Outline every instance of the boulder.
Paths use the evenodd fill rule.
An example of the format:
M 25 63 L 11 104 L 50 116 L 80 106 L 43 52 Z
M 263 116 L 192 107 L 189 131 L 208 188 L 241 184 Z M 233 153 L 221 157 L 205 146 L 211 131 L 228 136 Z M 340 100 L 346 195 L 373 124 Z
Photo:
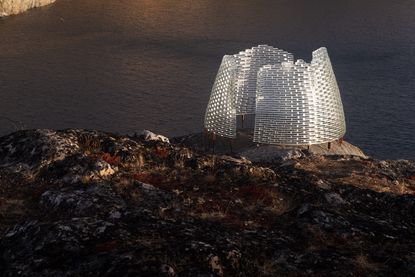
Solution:
M 165 143 L 169 143 L 169 139 L 166 137 L 162 135 L 156 134 L 148 130 L 144 130 L 138 135 L 146 141 L 160 141 Z

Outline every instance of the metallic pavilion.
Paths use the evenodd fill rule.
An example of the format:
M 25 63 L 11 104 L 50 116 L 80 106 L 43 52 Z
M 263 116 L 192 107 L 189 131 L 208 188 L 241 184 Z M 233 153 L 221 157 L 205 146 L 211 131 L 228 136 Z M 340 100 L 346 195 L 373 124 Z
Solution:
M 309 145 L 330 142 L 343 137 L 346 129 L 343 108 L 337 83 L 326 48 L 319 48 L 312 53 L 312 60 L 310 64 L 302 60 L 295 61 L 291 53 L 266 45 L 260 45 L 234 55 L 225 55 L 223 59 L 213 86 L 205 117 L 205 126 L 206 130 L 217 135 L 230 138 L 237 138 L 237 115 L 255 114 L 254 141 L 259 143 L 285 145 Z

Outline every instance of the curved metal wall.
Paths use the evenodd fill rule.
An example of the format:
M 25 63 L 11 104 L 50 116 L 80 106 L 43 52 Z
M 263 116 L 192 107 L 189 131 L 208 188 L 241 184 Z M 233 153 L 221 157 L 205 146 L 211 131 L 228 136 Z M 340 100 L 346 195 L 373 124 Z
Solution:
M 313 130 L 313 139 L 311 142 L 312 144 L 331 141 L 343 137 L 346 131 L 345 117 L 339 89 L 329 56 L 326 48 L 322 47 L 312 53 L 311 70 L 313 73 L 313 86 L 312 90 L 314 99 L 313 104 L 315 111 L 313 119 L 315 123 Z
M 236 138 L 236 114 L 255 113 L 254 141 L 258 143 L 292 145 L 304 145 L 317 144 L 332 141 L 344 136 L 346 127 L 340 94 L 332 67 L 326 48 L 321 48 L 314 51 L 311 63 L 307 63 L 302 60 L 297 60 L 294 64 L 292 54 L 269 46 L 258 46 L 235 55 L 224 57 L 216 79 L 206 113 L 205 120 L 205 126 L 207 130 L 226 137 Z
M 311 100 L 311 84 L 309 66 L 303 61 L 299 60 L 295 64 L 291 62 L 287 62 L 282 64 L 265 66 L 258 72 L 258 83 L 254 135 L 254 142 L 270 144 L 306 144 L 310 141 L 312 130 L 310 114 L 310 110 L 312 110 Z
M 235 87 L 237 64 L 234 56 L 225 55 L 222 60 L 222 62 L 215 80 L 207 107 L 205 117 L 205 128 L 209 131 L 221 136 L 233 138 L 236 137 L 236 122 L 235 99 Z
M 255 114 L 256 98 L 257 76 L 259 69 L 263 66 L 271 64 L 277 64 L 288 61 L 293 61 L 294 58 L 292 54 L 283 50 L 266 45 L 259 45 L 259 46 L 248 49 L 238 54 L 234 55 L 238 66 L 237 70 L 235 86 L 235 106 L 237 114 Z

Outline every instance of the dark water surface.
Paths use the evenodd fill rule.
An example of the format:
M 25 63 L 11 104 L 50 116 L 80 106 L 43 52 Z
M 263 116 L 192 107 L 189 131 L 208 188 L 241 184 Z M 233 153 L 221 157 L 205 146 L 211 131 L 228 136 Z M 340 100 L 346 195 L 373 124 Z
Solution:
M 0 19 L 0 115 L 22 122 L 29 128 L 56 128 L 81 127 L 126 133 L 145 128 L 169 135 L 179 135 L 200 130 L 211 87 L 222 56 L 260 44 L 269 44 L 289 51 L 309 61 L 313 50 L 321 46 L 328 48 L 342 94 L 347 121 L 347 139 L 377 158 L 415 158 L 415 0 L 351 0 L 347 1 L 319 0 L 119 0 L 58 0 L 56 4 L 13 17 Z M 13 125 L 5 119 L 0 119 L 0 135 L 13 130 Z

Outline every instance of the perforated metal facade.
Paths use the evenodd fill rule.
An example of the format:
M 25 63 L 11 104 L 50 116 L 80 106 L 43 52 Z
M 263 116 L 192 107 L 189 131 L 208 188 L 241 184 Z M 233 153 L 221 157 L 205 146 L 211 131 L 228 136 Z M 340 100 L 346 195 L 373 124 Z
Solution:
M 290 53 L 271 46 L 264 45 L 260 45 L 234 55 L 237 65 L 237 70 L 235 86 L 235 106 L 237 115 L 244 114 L 255 114 L 257 78 L 257 74 L 260 68 L 263 66 L 271 64 L 277 64 L 288 61 L 293 61 L 294 57 Z
M 307 144 L 310 138 L 311 127 L 310 102 L 311 81 L 311 72 L 305 62 L 299 60 L 295 64 L 291 62 L 275 65 L 262 67 L 258 74 L 258 84 L 254 136 L 254 142 L 272 144 Z
M 216 79 L 206 113 L 205 124 L 207 130 L 223 136 L 232 138 L 236 137 L 236 115 L 255 113 L 254 142 L 270 144 L 299 145 L 317 144 L 335 140 L 345 135 L 345 122 L 342 104 L 338 87 L 326 48 L 321 48 L 313 52 L 313 57 L 311 63 L 307 63 L 302 60 L 298 60 L 294 63 L 292 54 L 269 46 L 258 46 L 233 56 L 225 56 Z
M 205 119 L 205 127 L 207 130 L 219 135 L 232 138 L 236 137 L 236 127 L 235 88 L 237 65 L 236 60 L 234 56 L 225 55 L 222 60 L 222 62 L 215 80 L 206 112 Z

